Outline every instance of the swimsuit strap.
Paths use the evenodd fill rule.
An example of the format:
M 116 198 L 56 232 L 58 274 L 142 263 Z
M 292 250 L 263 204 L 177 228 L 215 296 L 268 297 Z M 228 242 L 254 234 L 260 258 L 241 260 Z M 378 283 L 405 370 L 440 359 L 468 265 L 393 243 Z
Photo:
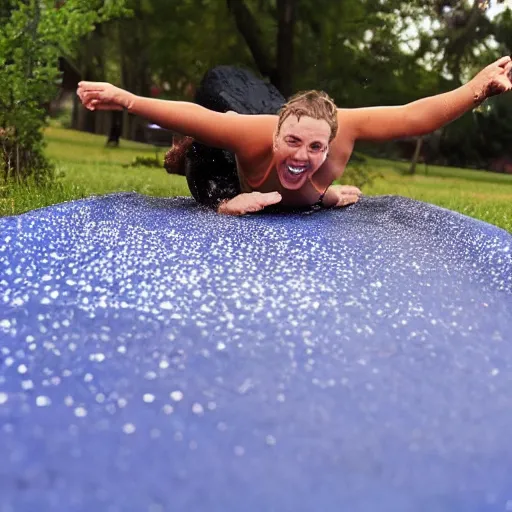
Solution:
M 317 202 L 312 205 L 312 207 L 323 207 L 323 199 L 330 185 L 325 189 L 325 190 L 320 196 Z
M 330 186 L 331 185 L 328 185 L 324 192 L 321 194 L 320 199 L 320 200 L 324 200 L 323 199 L 327 191 Z

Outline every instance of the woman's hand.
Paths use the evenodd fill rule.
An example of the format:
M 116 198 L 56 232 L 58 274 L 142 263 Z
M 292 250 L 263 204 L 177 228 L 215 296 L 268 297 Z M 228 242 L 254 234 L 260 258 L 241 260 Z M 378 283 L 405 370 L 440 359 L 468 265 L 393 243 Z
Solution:
M 253 213 L 261 210 L 267 206 L 281 202 L 282 196 L 277 192 L 265 193 L 255 192 L 250 193 L 243 193 L 238 195 L 232 199 L 225 202 L 221 203 L 217 209 L 218 213 L 232 215 L 243 215 L 247 213 Z
M 105 82 L 91 82 L 83 81 L 78 84 L 77 94 L 85 107 L 90 110 L 121 110 L 126 109 L 130 110 L 134 103 L 135 95 L 113 85 Z
M 328 188 L 336 194 L 335 197 L 336 202 L 335 207 L 342 207 L 350 205 L 356 203 L 360 198 L 362 194 L 361 190 L 355 186 L 343 185 L 332 185 Z
M 506 56 L 499 59 L 486 67 L 475 76 L 469 83 L 473 89 L 475 103 L 479 104 L 489 97 L 503 93 L 512 90 L 512 60 L 510 56 Z

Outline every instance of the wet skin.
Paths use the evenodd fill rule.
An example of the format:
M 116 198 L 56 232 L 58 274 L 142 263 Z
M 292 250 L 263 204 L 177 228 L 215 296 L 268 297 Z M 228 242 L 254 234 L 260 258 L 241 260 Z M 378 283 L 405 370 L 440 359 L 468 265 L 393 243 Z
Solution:
M 325 207 L 342 206 L 358 200 L 357 190 L 330 184 L 342 175 L 357 140 L 385 141 L 426 135 L 448 124 L 489 97 L 512 90 L 512 58 L 504 56 L 484 68 L 469 82 L 451 91 L 420 99 L 405 105 L 348 109 L 338 109 L 338 132 L 328 149 L 328 157 L 324 162 L 328 123 L 307 117 L 287 119 L 276 134 L 278 117 L 269 115 L 235 115 L 218 113 L 188 102 L 162 100 L 140 97 L 105 82 L 80 82 L 77 92 L 84 106 L 91 110 L 107 110 L 126 109 L 133 114 L 141 116 L 169 129 L 188 136 L 206 145 L 232 151 L 236 156 L 239 176 L 243 193 L 227 203 L 221 213 L 240 214 L 258 210 L 269 204 L 279 203 L 291 206 L 309 206 L 316 203 L 327 188 L 323 201 Z
M 241 148 L 236 153 L 238 170 L 243 192 L 249 193 L 255 191 L 263 193 L 278 192 L 282 198 L 280 203 L 288 206 L 308 206 L 317 202 L 321 194 L 338 178 L 342 175 L 354 146 L 354 141 L 349 137 L 337 136 L 330 144 L 331 129 L 326 121 L 304 116 L 299 119 L 290 115 L 283 123 L 276 134 L 278 116 L 259 116 L 259 126 L 254 126 L 251 135 L 251 144 Z M 323 202 L 325 206 L 334 206 L 342 193 L 353 202 L 357 201 L 359 190 L 355 187 L 344 187 L 338 186 L 326 194 Z

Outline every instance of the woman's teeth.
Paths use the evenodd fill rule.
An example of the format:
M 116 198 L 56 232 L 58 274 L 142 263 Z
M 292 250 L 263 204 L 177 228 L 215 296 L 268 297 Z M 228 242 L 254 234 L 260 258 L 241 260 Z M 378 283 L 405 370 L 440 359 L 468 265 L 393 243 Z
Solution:
M 308 168 L 308 166 L 298 167 L 291 166 L 287 166 L 289 171 L 293 174 L 295 175 L 299 175 L 306 171 Z

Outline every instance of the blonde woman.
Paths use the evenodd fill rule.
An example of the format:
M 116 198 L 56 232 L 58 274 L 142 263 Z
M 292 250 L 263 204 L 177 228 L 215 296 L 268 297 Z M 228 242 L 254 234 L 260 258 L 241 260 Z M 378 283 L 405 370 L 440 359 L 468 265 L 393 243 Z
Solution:
M 219 213 L 238 215 L 261 210 L 268 206 L 277 204 L 287 207 L 339 207 L 356 202 L 361 194 L 357 187 L 343 187 L 332 183 L 343 174 L 357 139 L 381 141 L 428 134 L 451 122 L 489 97 L 512 89 L 511 77 L 512 67 L 511 57 L 506 56 L 487 66 L 466 84 L 449 92 L 421 99 L 402 106 L 338 109 L 326 92 L 312 91 L 300 93 L 292 97 L 276 115 L 248 115 L 215 112 L 194 103 L 163 100 L 141 97 L 107 83 L 93 82 L 80 82 L 77 93 L 85 107 L 91 110 L 113 110 L 126 109 L 131 113 L 147 118 L 163 127 L 184 135 L 205 145 L 230 151 L 235 154 L 241 194 L 223 199 L 214 205 Z

